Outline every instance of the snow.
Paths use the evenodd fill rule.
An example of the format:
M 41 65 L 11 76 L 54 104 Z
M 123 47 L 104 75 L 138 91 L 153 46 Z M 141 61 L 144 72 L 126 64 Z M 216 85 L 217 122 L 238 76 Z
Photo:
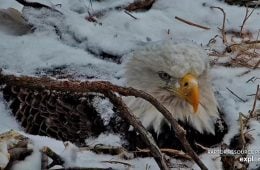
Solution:
M 102 118 L 104 125 L 107 125 L 111 119 L 114 114 L 113 107 L 112 103 L 107 99 L 103 99 L 99 97 L 94 97 L 93 101 L 92 103 L 97 112 L 100 113 L 101 118 Z
M 0 117 L 1 122 L 0 125 L 0 133 L 3 133 L 11 129 L 17 130 L 21 130 L 20 126 L 19 125 L 16 121 L 14 117 L 10 116 L 12 114 L 10 110 L 9 112 L 7 105 L 6 106 L 6 102 L 1 102 L 0 105 L 0 114 L 1 112 Z M 0 100 L 3 101 L 4 101 L 4 100 L 2 96 L 2 93 L 0 96 Z
M 0 167 L 1 169 L 6 167 L 8 163 L 10 158 L 10 154 L 8 153 L 8 149 L 7 144 L 4 140 L 4 142 L 0 142 Z
M 41 0 L 37 1 L 56 8 L 65 15 L 54 13 L 49 14 L 46 9 L 36 10 L 27 8 L 23 10 L 26 19 L 37 28 L 34 33 L 20 36 L 14 36 L 0 30 L 0 67 L 11 73 L 26 75 L 48 75 L 45 69 L 64 68 L 65 74 L 70 74 L 75 79 L 85 80 L 90 77 L 94 80 L 107 80 L 120 85 L 124 84 L 122 77 L 122 66 L 110 61 L 100 59 L 97 55 L 102 51 L 119 56 L 123 56 L 122 61 L 124 62 L 127 53 L 147 42 L 170 39 L 188 39 L 205 46 L 207 50 L 215 49 L 222 52 L 225 48 L 219 37 L 214 45 L 206 47 L 210 39 L 217 35 L 221 35 L 218 29 L 222 24 L 223 14 L 217 9 L 211 9 L 210 6 L 218 6 L 224 9 L 227 15 L 226 30 L 239 30 L 245 14 L 245 7 L 229 6 L 222 1 L 210 0 L 206 1 L 200 0 L 193 1 L 187 0 L 157 0 L 151 9 L 145 12 L 131 12 L 137 19 L 132 18 L 123 11 L 117 11 L 115 7 L 130 4 L 134 0 L 106 0 L 101 2 L 84 0 Z M 247 82 L 252 76 L 259 77 L 260 69 L 251 70 L 248 74 L 241 75 L 249 68 L 230 68 L 215 65 L 211 70 L 212 82 L 216 91 L 219 105 L 225 114 L 225 118 L 230 129 L 223 142 L 228 144 L 230 140 L 239 130 L 238 116 L 240 112 L 246 115 L 252 108 L 254 96 L 248 96 L 255 93 L 257 84 L 260 84 L 260 79 Z M 61 155 L 63 152 L 69 166 L 110 167 L 121 169 L 126 169 L 124 165 L 101 163 L 102 161 L 117 160 L 124 161 L 115 156 L 100 155 L 87 151 L 79 151 L 75 156 L 75 147 L 70 147 L 66 149 L 62 142 L 46 137 L 36 136 L 25 134 L 33 140 L 34 153 L 24 161 L 17 163 L 13 169 L 26 169 L 31 168 L 40 169 L 40 154 L 38 150 L 44 146 L 48 146 Z M 13 117 L 1 94 L 0 99 L 0 133 L 13 129 L 23 132 L 22 129 Z M 87 143 L 97 144 L 101 143 L 114 146 L 120 146 L 122 142 L 119 137 L 111 134 L 102 134 L 96 139 L 86 139 Z M 257 39 L 257 33 L 260 28 L 259 16 L 260 9 L 256 9 L 247 21 L 244 28 L 253 33 L 253 39 Z M 250 134 L 255 138 L 248 148 L 255 151 L 260 150 L 260 122 L 251 120 L 250 125 Z M 126 161 L 136 169 L 159 169 L 155 162 L 152 158 L 141 158 Z M 212 169 L 220 169 L 221 165 L 220 159 L 213 159 L 220 155 L 204 154 L 200 156 L 203 162 Z M 105 100 L 101 101 L 97 100 L 96 104 L 103 114 L 104 121 L 108 121 L 113 113 L 110 103 Z M 22 12 L 22 6 L 14 0 L 0 0 L 0 8 L 12 7 Z M 210 28 L 210 30 L 205 30 L 187 25 L 175 19 L 175 15 Z M 92 14 L 105 9 L 104 17 L 97 19 L 98 23 L 89 22 L 84 18 L 89 16 L 88 11 Z M 218 62 L 228 61 L 234 56 L 231 54 L 221 58 Z M 250 163 L 250 168 L 255 168 L 260 165 L 260 161 L 254 161 Z M 55 26 L 61 30 L 62 39 L 57 35 L 53 26 Z M 227 87 L 234 92 L 246 102 L 243 102 L 228 91 Z M 260 154 L 254 154 L 255 158 L 259 158 Z M 259 100 L 255 108 L 260 107 Z M 192 167 L 198 169 L 197 164 Z
M 122 146 L 123 142 L 120 138 L 120 136 L 113 134 L 101 134 L 96 138 L 90 138 L 86 139 L 86 144 L 90 146 L 100 145 L 111 146 L 118 147 Z

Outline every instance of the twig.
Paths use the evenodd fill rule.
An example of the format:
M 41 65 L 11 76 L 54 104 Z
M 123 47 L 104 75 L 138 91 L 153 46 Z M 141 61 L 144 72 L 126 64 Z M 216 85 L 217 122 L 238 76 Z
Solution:
M 241 77 L 251 72 L 251 70 L 247 70 L 243 72 L 240 74 L 236 76 Z
M 250 112 L 250 116 L 253 117 L 256 115 L 254 114 L 256 105 L 257 98 L 259 91 L 259 85 L 258 83 L 257 88 L 254 100 L 253 106 L 251 111 Z
M 65 163 L 63 159 L 57 154 L 48 147 L 45 146 L 45 148 L 44 146 L 42 150 L 41 148 L 41 152 L 45 154 L 53 160 L 52 163 L 47 166 L 47 169 L 51 168 L 56 165 L 61 165 L 62 167 L 64 163 Z
M 244 149 L 246 144 L 246 142 L 244 134 L 244 129 L 245 125 L 244 127 L 244 122 L 243 118 L 242 113 L 239 113 L 239 117 L 240 127 L 240 137 L 242 144 L 242 148 L 240 149 Z
M 222 29 L 221 30 L 223 43 L 226 44 L 227 42 L 226 34 L 225 29 L 226 15 L 225 10 L 224 12 L 223 8 L 214 6 L 209 7 L 212 9 L 219 9 L 223 14 L 223 18 Z
M 236 97 L 240 100 L 245 103 L 247 101 L 245 100 L 240 97 L 227 87 L 226 88 L 227 90 Z
M 259 28 L 257 35 L 256 40 L 257 41 L 258 41 L 260 30 Z M 256 53 L 256 44 L 254 45 L 254 49 L 253 53 Z
M 177 150 L 169 148 L 160 148 L 160 151 L 171 157 L 177 157 L 189 160 L 192 160 L 192 158 L 188 155 L 182 151 Z M 139 147 L 137 151 L 134 151 L 135 154 L 142 153 L 150 153 L 150 150 L 148 149 L 139 149 Z
M 209 47 L 211 43 L 212 44 L 216 42 L 216 38 L 220 36 L 219 35 L 215 35 L 214 37 L 209 40 L 206 46 Z
M 98 144 L 93 147 L 90 146 L 86 147 L 82 147 L 78 149 L 81 151 L 87 150 L 90 151 L 95 152 L 97 154 L 101 153 L 104 154 L 117 155 L 122 158 L 126 159 L 130 159 L 133 158 L 133 154 L 129 153 L 125 148 L 121 147 L 107 146 Z
M 154 158 L 160 168 L 161 169 L 165 170 L 169 170 L 168 166 L 167 166 L 165 158 L 160 151 L 154 140 L 152 136 L 144 127 L 138 119 L 131 113 L 129 111 L 125 103 L 123 103 L 122 99 L 111 92 L 107 92 L 105 95 L 109 98 L 112 103 L 118 107 L 116 108 L 120 111 L 120 115 L 128 121 L 140 134 L 142 138 L 148 147 L 149 147 Z
M 251 81 L 253 82 L 255 78 L 255 76 L 252 77 L 248 80 L 245 82 L 248 83 Z
M 208 30 L 211 28 L 207 27 L 191 22 L 192 21 L 188 21 L 177 16 L 175 16 L 175 20 L 176 19 L 189 25 L 190 25 L 203 29 Z
M 45 78 L 27 77 L 29 76 L 18 77 L 11 75 L 3 75 L 0 71 L 0 84 L 12 84 L 16 86 L 20 86 L 28 88 L 39 89 L 46 89 L 62 91 L 86 92 L 96 92 L 105 94 L 107 91 L 111 91 L 116 92 L 124 96 L 133 96 L 142 98 L 146 100 L 152 104 L 158 111 L 162 113 L 169 122 L 174 130 L 177 138 L 179 139 L 186 151 L 198 165 L 202 169 L 208 169 L 199 158 L 198 156 L 192 148 L 186 138 L 186 132 L 178 123 L 173 117 L 171 113 L 161 104 L 152 96 L 147 93 L 143 92 L 143 91 L 132 88 L 121 87 L 110 83 L 105 81 L 80 82 L 78 81 L 56 81 L 46 77 Z
M 100 144 L 98 144 L 92 147 L 90 146 L 85 147 L 81 147 L 79 148 L 81 152 L 82 151 L 86 150 L 94 152 L 98 154 L 99 153 L 114 155 L 117 155 L 123 153 L 121 152 L 126 152 L 125 148 L 122 147 L 108 146 Z
M 205 152 L 209 150 L 210 148 L 203 146 L 203 145 L 196 142 L 195 141 L 195 145 L 199 147 L 201 149 L 205 151 Z
M 131 17 L 137 20 L 138 18 L 134 16 L 129 12 L 125 10 L 124 12 L 130 16 Z
M 120 161 L 116 161 L 110 160 L 112 161 L 101 161 L 101 163 L 105 163 L 116 164 L 122 164 L 129 167 L 132 167 L 132 165 L 128 163 Z
M 243 28 L 246 22 L 252 14 L 254 12 L 255 8 L 251 10 L 250 14 L 249 11 L 248 7 L 246 7 L 246 13 L 243 21 L 241 27 L 240 32 L 240 36 L 242 36 L 242 34 Z

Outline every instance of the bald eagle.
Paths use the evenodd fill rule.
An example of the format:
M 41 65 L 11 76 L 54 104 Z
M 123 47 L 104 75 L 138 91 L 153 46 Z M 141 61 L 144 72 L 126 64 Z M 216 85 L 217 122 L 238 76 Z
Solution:
M 209 73 L 209 66 L 208 57 L 205 51 L 200 46 L 188 41 L 181 41 L 177 42 L 169 41 L 156 42 L 150 43 L 143 47 L 132 52 L 128 58 L 125 65 L 125 77 L 127 85 L 146 92 L 150 94 L 154 97 L 170 111 L 176 120 L 187 129 L 188 133 L 187 137 L 192 139 L 193 142 L 198 142 L 208 146 L 220 142 L 227 131 L 227 127 L 218 109 L 218 105 L 214 94 Z M 162 133 L 167 135 L 167 128 L 169 133 L 172 133 L 169 123 L 165 120 L 163 116 L 155 107 L 145 100 L 128 97 L 125 100 L 130 109 L 141 121 L 145 127 L 151 129 L 157 134 L 157 138 Z M 169 137 L 165 138 L 161 135 L 160 140 L 169 140 Z M 173 134 L 170 138 L 174 138 Z M 175 142 L 172 139 L 170 141 Z
M 208 56 L 200 46 L 189 42 L 183 41 L 176 43 L 172 41 L 162 41 L 155 43 L 149 43 L 143 47 L 134 51 L 127 57 L 124 63 L 126 86 L 133 87 L 144 91 L 156 98 L 172 113 L 174 117 L 187 131 L 187 138 L 197 152 L 195 142 L 207 146 L 219 143 L 227 131 L 227 127 L 218 108 L 217 102 L 213 92 L 209 72 Z M 13 114 L 28 133 L 49 136 L 65 141 L 69 140 L 81 146 L 85 144 L 85 139 L 92 136 L 97 136 L 102 133 L 120 133 L 126 141 L 125 147 L 130 150 L 136 150 L 136 147 L 143 148 L 147 147 L 142 141 L 138 133 L 130 130 L 128 123 L 121 119 L 115 105 L 113 108 L 115 114 L 106 121 L 102 118 L 102 113 L 94 105 L 97 98 L 103 99 L 106 97 L 91 93 L 85 93 L 65 92 L 53 90 L 41 89 L 33 89 L 6 82 L 0 78 L 0 83 L 6 86 L 1 86 L 3 91 L 3 96 L 8 102 Z M 159 147 L 183 149 L 174 132 L 165 118 L 149 103 L 141 99 L 132 97 L 125 97 L 124 100 L 131 110 L 141 121 L 144 126 L 151 132 Z

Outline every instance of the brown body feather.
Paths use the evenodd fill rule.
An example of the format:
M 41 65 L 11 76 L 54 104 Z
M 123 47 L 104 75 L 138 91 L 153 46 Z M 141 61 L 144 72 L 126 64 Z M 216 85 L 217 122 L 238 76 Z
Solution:
M 91 136 L 96 136 L 103 132 L 111 130 L 120 131 L 116 126 L 112 126 L 116 129 L 109 128 L 113 125 L 115 120 L 113 117 L 107 126 L 104 125 L 100 115 L 93 106 L 92 101 L 95 95 L 87 94 L 67 93 L 47 90 L 39 91 L 33 91 L 33 90 L 6 85 L 3 89 L 3 96 L 10 104 L 10 109 L 25 131 L 31 134 L 47 136 L 53 137 L 64 141 L 68 140 L 76 143 L 79 145 L 84 145 L 84 140 Z M 123 122 L 121 119 L 117 119 L 118 120 L 117 124 L 123 126 Z

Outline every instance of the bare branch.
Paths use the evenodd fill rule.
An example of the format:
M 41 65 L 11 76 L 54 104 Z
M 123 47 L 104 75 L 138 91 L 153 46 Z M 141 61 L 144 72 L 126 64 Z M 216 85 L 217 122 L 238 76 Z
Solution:
M 241 101 L 245 103 L 246 101 L 247 100 L 243 99 L 240 97 L 230 89 L 227 87 L 226 88 L 227 90 Z
M 249 9 L 250 8 L 246 7 L 246 13 L 243 21 L 241 27 L 240 32 L 240 36 L 242 36 L 243 29 L 246 22 L 252 14 L 254 12 L 255 8 L 252 9 L 250 13 L 249 14 Z
M 197 27 L 205 30 L 209 30 L 211 28 L 197 24 L 190 21 L 188 21 L 177 16 L 175 16 L 175 19 L 185 23 L 189 25 Z
M 212 9 L 219 9 L 223 14 L 223 21 L 221 30 L 223 43 L 226 44 L 227 42 L 226 34 L 225 29 L 226 15 L 225 10 L 224 12 L 223 8 L 214 6 L 209 7 Z
M 132 165 L 126 162 L 119 161 L 115 161 L 111 160 L 109 161 L 100 161 L 103 163 L 118 164 L 120 164 L 130 167 L 132 167 Z
M 131 17 L 137 20 L 138 18 L 134 16 L 129 12 L 127 11 L 123 11 Z
M 160 151 L 171 157 L 176 157 L 185 159 L 190 160 L 192 160 L 192 158 L 188 155 L 182 151 L 177 150 L 169 148 L 160 148 Z M 136 154 L 145 153 L 149 154 L 150 152 L 150 150 L 148 149 L 139 149 L 138 147 L 138 150 L 133 152 Z
M 259 91 L 259 85 L 258 83 L 256 92 L 253 105 L 252 109 L 249 114 L 250 114 L 251 117 L 254 117 L 255 115 L 255 110 L 257 98 Z
M 111 92 L 107 92 L 107 94 L 105 94 L 110 100 L 113 104 L 117 106 L 118 110 L 120 111 L 120 115 L 128 121 L 128 123 L 132 125 L 140 134 L 143 140 L 150 149 L 153 156 L 159 167 L 164 170 L 169 170 L 168 165 L 167 167 L 166 161 L 164 157 L 160 151 L 154 140 L 152 136 L 144 127 L 139 120 L 138 121 L 134 114 L 130 113 L 126 105 L 122 100 L 121 97 L 116 96 L 115 94 Z
M 239 113 L 239 117 L 240 129 L 240 137 L 242 145 L 242 149 L 245 149 L 246 145 L 246 139 L 245 141 L 244 131 L 245 125 L 242 113 Z

